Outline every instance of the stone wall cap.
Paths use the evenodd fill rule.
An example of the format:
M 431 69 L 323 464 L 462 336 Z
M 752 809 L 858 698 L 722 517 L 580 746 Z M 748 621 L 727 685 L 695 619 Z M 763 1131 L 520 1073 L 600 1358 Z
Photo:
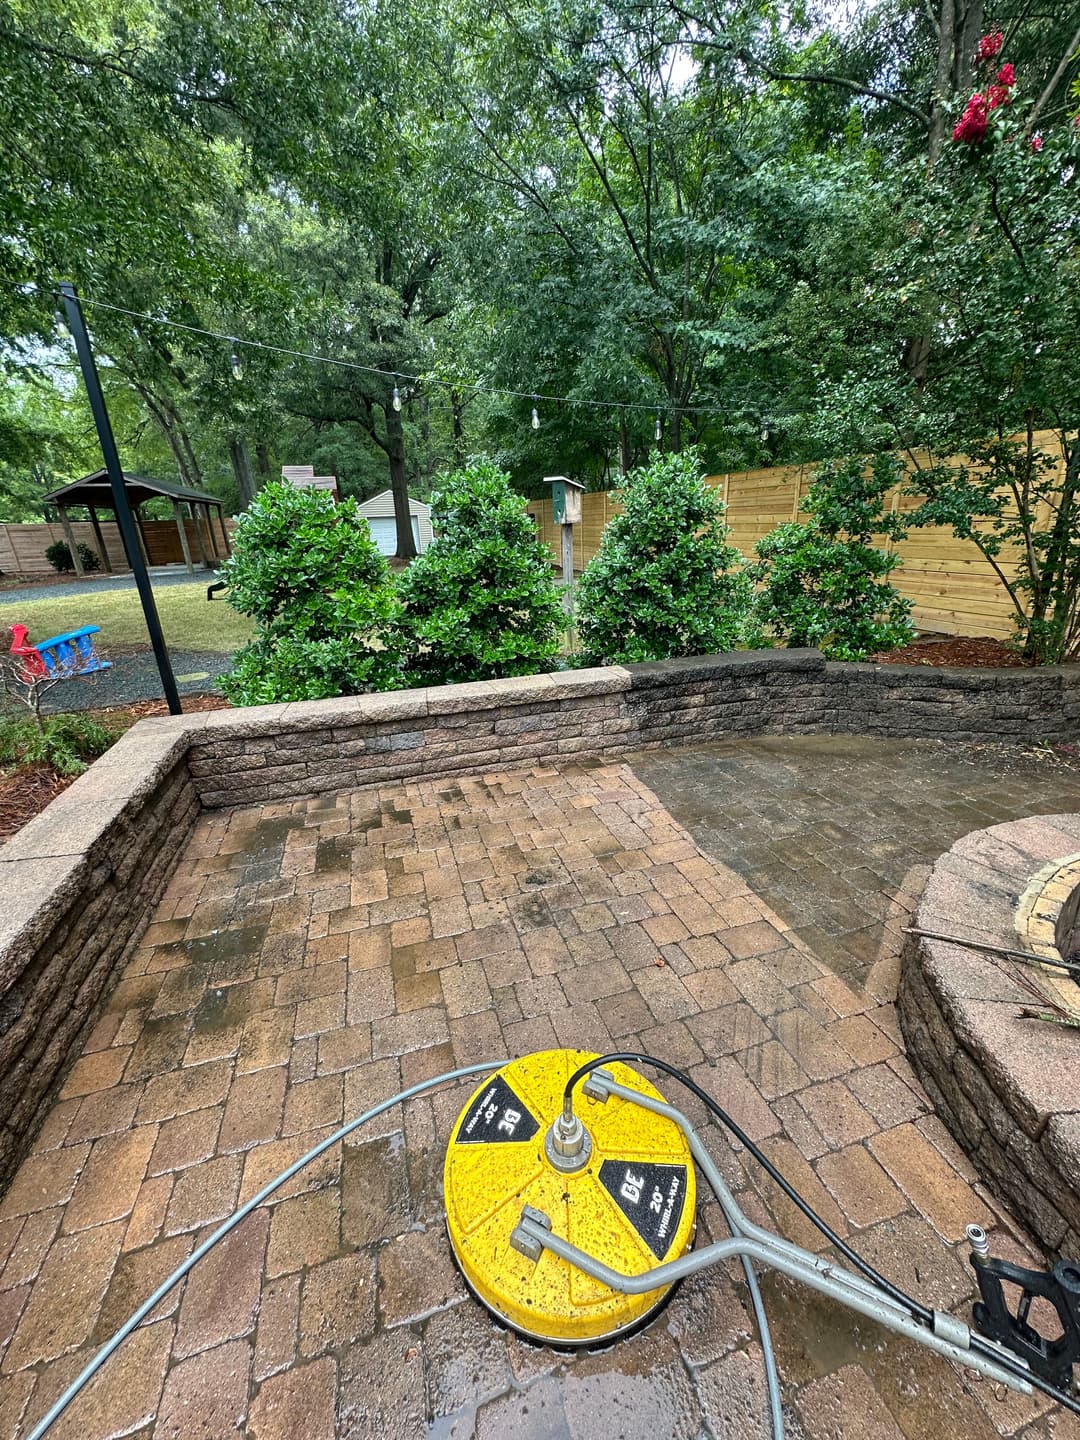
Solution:
M 136 722 L 127 733 L 138 732 L 142 734 L 154 733 L 159 734 L 185 734 L 198 731 L 207 724 L 212 715 L 225 712 L 200 711 L 188 714 L 145 717 Z
M 813 649 L 759 649 L 690 656 L 658 661 L 632 662 L 625 667 L 634 688 L 675 681 L 684 675 L 688 680 L 721 677 L 727 673 L 808 672 L 824 670 L 826 663 L 820 651 Z
M 116 764 L 94 763 L 0 848 L 0 861 L 86 856 L 124 814 L 152 796 L 159 788 L 166 755 L 184 742 L 166 738 L 164 745 L 134 743 Z
M 629 667 L 612 665 L 600 667 L 586 667 L 555 672 L 551 675 L 553 699 L 570 698 L 581 696 L 606 694 L 628 690 L 632 683 Z
M 7 992 L 32 958 L 37 947 L 45 941 L 57 921 L 82 892 L 85 883 L 87 863 L 83 855 L 46 858 L 6 858 L 3 846 L 0 850 L 0 893 L 4 893 L 5 901 L 0 913 L 0 996 Z

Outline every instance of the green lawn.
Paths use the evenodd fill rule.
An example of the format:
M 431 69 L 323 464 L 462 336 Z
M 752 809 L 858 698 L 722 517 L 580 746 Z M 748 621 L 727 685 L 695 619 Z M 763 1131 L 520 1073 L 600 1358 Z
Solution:
M 6 604 L 0 591 L 0 635 L 5 651 L 8 647 L 7 627 L 18 621 L 28 626 L 33 643 L 91 623 L 101 626 L 100 649 L 104 654 L 113 646 L 149 645 L 143 614 L 136 590 L 130 589 Z M 253 622 L 233 610 L 220 595 L 211 602 L 206 601 L 206 580 L 188 585 L 172 585 L 155 590 L 155 598 L 168 646 L 175 648 L 230 653 L 253 637 Z

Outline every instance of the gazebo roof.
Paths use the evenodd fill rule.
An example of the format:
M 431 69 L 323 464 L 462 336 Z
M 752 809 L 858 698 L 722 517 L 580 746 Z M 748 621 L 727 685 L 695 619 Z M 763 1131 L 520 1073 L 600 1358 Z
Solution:
M 222 505 L 221 499 L 207 492 L 156 479 L 125 472 L 123 478 L 130 502 L 134 507 L 152 498 L 163 497 L 170 500 L 206 505 Z M 44 496 L 45 503 L 63 505 L 89 505 L 99 508 L 113 509 L 112 493 L 107 471 L 101 468 Z

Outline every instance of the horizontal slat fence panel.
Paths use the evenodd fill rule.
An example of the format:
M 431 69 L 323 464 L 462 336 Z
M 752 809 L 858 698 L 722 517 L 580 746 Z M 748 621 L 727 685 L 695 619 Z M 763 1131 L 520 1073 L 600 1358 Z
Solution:
M 38 523 L 28 524 L 0 523 L 0 574 L 31 576 L 53 574 L 53 569 L 45 557 L 46 550 L 53 542 L 66 540 L 63 526 L 57 523 Z M 183 563 L 184 556 L 177 526 L 172 520 L 145 520 L 143 525 L 150 565 Z M 128 567 L 118 527 L 115 522 L 102 520 L 98 522 L 113 571 L 124 572 Z M 96 553 L 99 548 L 91 522 L 72 520 L 71 527 L 77 544 L 83 543 Z M 197 567 L 202 563 L 194 522 L 185 518 L 185 528 L 192 560 Z M 226 556 L 221 525 L 215 514 L 212 523 L 218 560 Z M 212 564 L 218 563 L 211 548 L 205 519 L 199 519 L 203 545 Z M 235 525 L 227 518 L 224 522 L 226 533 L 231 537 Z
M 914 602 L 913 617 L 918 628 L 950 634 L 1009 637 L 1014 630 L 1012 605 L 1003 584 L 972 541 L 958 540 L 946 526 L 913 530 L 895 548 L 903 561 L 892 576 L 897 588 Z M 746 558 L 753 558 L 755 543 L 779 524 L 800 518 L 799 506 L 813 480 L 813 465 L 780 467 L 706 477 L 706 483 L 719 490 L 726 504 L 732 542 Z M 582 496 L 582 522 L 574 527 L 575 568 L 580 570 L 598 550 L 604 526 L 622 509 L 613 492 L 591 492 Z M 529 501 L 528 510 L 537 523 L 538 537 L 550 548 L 555 563 L 561 566 L 561 538 L 553 521 L 551 499 Z M 1019 546 L 1003 548 L 999 563 L 1010 580 L 1017 574 Z M 888 499 L 889 507 L 904 515 L 919 505 L 919 497 L 895 493 Z M 1049 432 L 1034 436 L 1036 447 L 1056 454 L 1056 436 Z M 892 542 L 879 538 L 885 548 L 893 549 Z M 990 531 L 989 521 L 979 528 Z

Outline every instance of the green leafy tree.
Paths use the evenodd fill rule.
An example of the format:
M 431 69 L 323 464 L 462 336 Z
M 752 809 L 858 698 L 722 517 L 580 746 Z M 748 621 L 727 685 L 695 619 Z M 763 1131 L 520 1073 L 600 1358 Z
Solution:
M 677 455 L 660 456 L 628 475 L 621 496 L 626 510 L 606 526 L 598 554 L 589 562 L 576 591 L 576 619 L 582 656 L 594 664 L 656 660 L 732 650 L 742 638 L 749 592 L 737 549 L 729 544 L 723 504 L 716 491 L 704 484 L 697 451 L 688 449 Z
M 761 623 L 792 646 L 816 646 L 833 659 L 856 660 L 912 640 L 911 602 L 899 594 L 887 578 L 901 561 L 873 543 L 878 534 L 899 534 L 903 524 L 885 512 L 885 495 L 902 482 L 900 467 L 893 456 L 882 454 L 867 461 L 860 456 L 820 465 L 802 507 L 810 519 L 780 525 L 755 545 L 758 561 L 751 573 L 762 584 L 756 604 Z
M 1080 131 L 1059 104 L 1047 101 L 1049 80 L 1029 87 L 1024 71 L 1008 59 L 1008 44 L 994 31 L 970 82 L 979 88 L 953 99 L 952 124 L 930 173 L 920 160 L 894 165 L 870 181 L 879 212 L 896 217 L 865 255 L 863 279 L 847 287 L 833 363 L 845 372 L 819 376 L 814 424 L 824 453 L 902 449 L 911 467 L 909 490 L 923 501 L 908 518 L 911 525 L 944 525 L 980 550 L 1011 599 L 1020 649 L 1031 659 L 1048 663 L 1080 655 L 1080 408 L 1076 338 L 1080 331 L 1080 249 L 1076 221 L 1080 199 Z M 831 301 L 814 297 L 823 315 Z
M 521 497 L 512 490 L 508 475 L 488 460 L 475 460 L 465 468 L 443 477 L 432 499 L 433 542 L 400 579 L 399 592 L 403 605 L 403 665 L 409 685 L 441 684 L 537 673 L 555 661 L 567 622 L 546 547 L 539 542 Z
M 354 501 L 335 503 L 325 491 L 301 490 L 276 480 L 263 488 L 237 524 L 233 554 L 222 570 L 232 606 L 257 621 L 257 639 L 237 653 L 233 670 L 222 682 L 227 697 L 238 705 L 321 698 L 394 687 L 399 677 L 392 633 L 397 608 L 389 572 Z

